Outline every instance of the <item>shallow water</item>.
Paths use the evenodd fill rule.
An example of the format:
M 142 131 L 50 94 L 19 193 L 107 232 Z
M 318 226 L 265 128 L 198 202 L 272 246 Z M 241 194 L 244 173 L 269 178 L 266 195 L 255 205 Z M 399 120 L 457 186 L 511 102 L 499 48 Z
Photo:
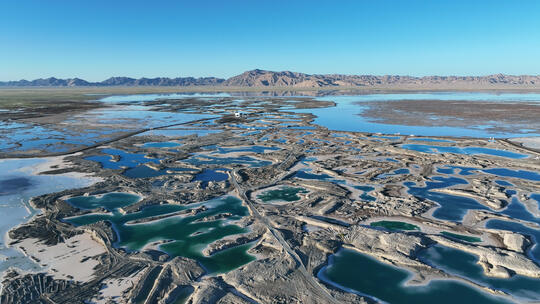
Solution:
M 497 180 L 495 181 L 498 185 L 503 186 L 513 186 L 513 184 L 509 182 L 502 180 Z
M 215 157 L 207 155 L 196 155 L 189 158 L 181 161 L 197 166 L 206 165 L 229 165 L 233 164 L 246 165 L 250 167 L 263 167 L 272 164 L 272 162 L 264 160 L 257 159 L 249 156 L 227 157 Z
M 394 176 L 399 175 L 408 174 L 410 173 L 409 169 L 405 168 L 401 168 L 388 173 L 384 173 L 376 176 L 375 178 L 379 179 L 383 179 L 385 178 Z
M 430 138 L 408 138 L 408 140 L 415 141 L 435 142 L 449 143 L 453 143 L 456 141 L 442 139 Z
M 227 93 L 207 93 L 209 94 L 201 93 L 166 93 L 162 94 L 141 94 L 121 95 L 117 95 L 109 96 L 99 99 L 99 101 L 107 103 L 136 103 L 141 102 L 154 101 L 162 99 L 173 99 L 196 98 L 203 98 L 226 97 L 230 97 L 231 95 Z
M 435 280 L 424 286 L 406 286 L 402 284 L 411 276 L 407 271 L 378 261 L 373 258 L 349 249 L 341 249 L 335 254 L 330 256 L 328 264 L 319 271 L 318 277 L 325 282 L 343 290 L 369 296 L 388 303 L 420 304 L 425 303 L 439 303 L 443 304 L 468 303 L 480 304 L 485 303 L 509 303 L 509 301 L 489 295 L 473 287 L 454 280 Z
M 430 145 L 414 144 L 405 144 L 400 146 L 402 148 L 412 150 L 425 153 L 449 153 L 471 155 L 483 154 L 509 158 L 516 159 L 528 158 L 528 155 L 502 150 L 494 149 L 479 147 L 466 147 L 462 148 L 458 147 L 450 147 Z
M 416 187 L 414 183 L 410 182 L 403 183 L 409 188 L 408 193 L 420 199 L 427 199 L 435 202 L 440 205 L 433 213 L 434 217 L 439 219 L 460 222 L 468 210 L 472 209 L 487 210 L 488 208 L 471 198 L 430 191 L 431 190 L 445 188 L 459 184 L 467 184 L 467 181 L 454 177 L 433 177 L 432 180 L 427 182 L 425 187 Z
M 361 186 L 353 186 L 353 188 L 363 191 L 364 192 L 360 195 L 360 199 L 362 200 L 369 201 L 376 201 L 376 198 L 368 194 L 376 188 L 369 186 L 365 186 L 359 185 Z
M 534 193 L 530 195 L 530 197 L 538 202 L 538 207 L 540 211 L 540 194 L 538 193 Z
M 66 152 L 81 146 L 89 146 L 112 137 L 116 133 L 126 131 L 122 128 L 112 129 L 88 129 L 83 132 L 79 132 L 68 128 L 62 129 L 53 129 L 49 127 L 28 124 L 0 122 L 0 151 L 5 152 L 9 152 L 35 150 L 39 149 L 52 153 Z
M 333 178 L 332 177 L 326 174 L 315 174 L 306 172 L 306 171 L 301 170 L 296 172 L 295 172 L 293 176 L 292 177 L 303 179 L 323 180 L 329 179 Z
M 187 173 L 195 171 L 194 169 L 186 168 L 168 168 L 156 170 L 145 165 L 139 165 L 139 166 L 125 170 L 122 174 L 127 177 L 134 178 L 148 178 L 166 175 L 171 175 L 183 173 Z
M 448 174 L 456 174 L 464 176 L 477 174 L 473 171 L 477 171 L 480 169 L 476 168 L 459 166 L 449 166 L 447 165 L 443 167 L 437 168 L 437 172 L 439 173 Z
M 212 115 L 182 112 L 175 112 L 155 111 L 152 107 L 129 105 L 127 106 L 116 106 L 91 110 L 74 115 L 63 122 L 73 127 L 62 129 L 60 125 L 54 128 L 47 126 L 4 122 L 0 123 L 0 149 L 9 152 L 36 150 L 41 150 L 51 153 L 67 152 L 75 149 L 93 145 L 99 142 L 105 141 L 125 133 L 147 128 L 151 128 L 183 123 L 195 120 L 217 117 Z
M 314 123 L 332 130 L 392 134 L 411 134 L 423 136 L 436 136 L 477 137 L 485 138 L 492 137 L 520 137 L 527 133 L 531 136 L 539 135 L 525 129 L 516 121 L 515 132 L 499 132 L 491 131 L 485 126 L 479 125 L 467 127 L 429 126 L 417 126 L 390 124 L 374 122 L 371 118 L 362 117 L 362 113 L 367 107 L 356 104 L 356 102 L 372 102 L 392 100 L 451 100 L 517 102 L 540 102 L 540 94 L 502 94 L 480 93 L 447 92 L 439 93 L 383 94 L 373 94 L 349 96 L 330 96 L 317 98 L 317 100 L 336 102 L 336 107 L 312 109 L 293 109 L 294 112 L 303 113 L 312 113 L 316 116 Z
M 150 148 L 169 148 L 181 146 L 182 144 L 174 142 L 148 142 L 143 145 L 143 147 Z
M 230 147 L 215 147 L 216 152 L 212 152 L 212 154 L 224 154 L 236 152 L 251 152 L 259 154 L 263 154 L 268 152 L 269 151 L 277 151 L 282 149 L 278 147 L 274 147 L 255 145 L 251 145 L 253 146 Z
M 61 174 L 57 175 L 35 175 L 32 171 L 39 165 L 47 160 L 34 158 L 32 159 L 8 159 L 0 160 L 0 184 L 2 185 L 0 189 L 0 234 L 1 238 L 0 247 L 0 275 L 10 267 L 16 267 L 25 270 L 38 270 L 42 268 L 21 253 L 21 252 L 12 248 L 7 248 L 5 242 L 5 237 L 10 229 L 22 223 L 28 222 L 38 211 L 32 208 L 29 203 L 30 198 L 48 193 L 57 192 L 69 189 L 85 187 L 93 183 L 94 179 L 82 177 L 73 177 Z M 8 256 L 9 260 L 3 260 Z
M 147 158 L 145 153 L 130 153 L 117 149 L 108 148 L 106 149 L 102 149 L 101 152 L 107 154 L 105 155 L 89 156 L 84 159 L 94 161 L 100 163 L 103 168 L 108 169 L 121 169 L 125 167 L 132 168 L 145 163 L 151 162 L 156 164 L 160 164 L 160 159 Z M 117 161 L 113 161 L 113 157 L 111 155 L 119 156 L 121 158 Z
M 485 276 L 482 267 L 477 263 L 478 257 L 474 255 L 455 249 L 438 245 L 436 245 L 419 254 L 419 258 L 436 267 L 442 269 L 446 272 L 469 279 L 481 285 L 505 291 L 516 297 L 521 301 L 540 301 L 540 280 L 538 279 L 515 275 L 509 279 L 494 278 Z
M 201 203 L 182 206 L 178 205 L 155 205 L 147 207 L 138 212 L 123 214 L 116 212 L 105 214 L 91 214 L 63 219 L 67 222 L 79 226 L 86 225 L 100 221 L 110 221 L 117 235 L 118 240 L 114 245 L 130 251 L 142 250 L 148 244 L 159 241 L 168 241 L 157 247 L 173 257 L 181 256 L 197 260 L 210 272 L 214 273 L 227 272 L 255 259 L 246 252 L 250 245 L 237 246 L 208 257 L 203 255 L 201 250 L 207 245 L 226 236 L 248 232 L 247 230 L 229 222 L 231 220 L 239 219 L 248 214 L 247 208 L 242 205 L 242 201 L 237 198 L 229 196 Z M 169 216 L 147 222 L 139 223 L 137 221 L 165 215 Z M 189 211 L 204 207 L 201 211 L 193 213 Z M 187 211 L 182 215 L 174 214 L 181 211 Z
M 527 210 L 526 208 L 519 200 L 516 196 L 513 196 L 509 205 L 499 213 L 510 216 L 512 218 L 530 222 L 540 224 L 540 218 L 536 217 Z
M 154 111 L 151 107 L 137 106 L 121 106 L 117 107 L 92 110 L 80 115 L 81 118 L 93 120 L 93 123 L 102 124 L 112 126 L 126 125 L 128 126 L 136 124 L 137 129 L 152 128 L 176 124 L 186 123 L 191 121 L 209 118 L 215 118 L 215 115 L 210 115 L 190 113 L 185 111 L 181 112 L 174 112 Z M 79 116 L 74 117 L 78 118 Z
M 514 170 L 503 168 L 493 168 L 491 169 L 485 169 L 481 171 L 483 172 L 496 175 L 498 176 L 509 177 L 510 177 L 522 179 L 525 179 L 533 181 L 540 181 L 540 174 L 536 172 L 523 170 Z
M 215 182 L 219 182 L 227 180 L 230 176 L 226 173 L 230 170 L 229 169 L 223 168 L 218 168 L 214 169 L 205 169 L 199 173 L 195 175 L 195 176 L 192 181 L 201 181 L 203 186 L 201 187 L 206 188 L 206 187 L 210 181 Z
M 532 228 L 520 223 L 515 223 L 515 222 L 499 220 L 495 219 L 487 220 L 485 227 L 487 228 L 510 231 L 518 233 L 525 235 L 530 236 L 535 244 L 529 251 L 529 255 L 535 262 L 540 264 L 540 245 L 537 243 L 540 239 L 540 229 L 536 229 Z
M 163 136 L 173 138 L 177 138 L 189 136 L 194 135 L 199 136 L 204 136 L 221 132 L 221 130 L 194 130 L 184 129 L 164 128 L 166 129 L 153 130 L 145 132 L 138 134 L 138 136 Z
M 393 141 L 399 140 L 402 138 L 399 136 L 389 136 L 377 135 L 373 135 L 368 138 L 370 138 L 385 139 Z

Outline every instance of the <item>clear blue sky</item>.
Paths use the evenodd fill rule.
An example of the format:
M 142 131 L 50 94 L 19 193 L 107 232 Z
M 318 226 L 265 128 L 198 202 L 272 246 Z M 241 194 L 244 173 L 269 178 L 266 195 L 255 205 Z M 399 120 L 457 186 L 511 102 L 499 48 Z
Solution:
M 540 1 L 456 0 L 395 1 L 379 0 L 333 1 L 253 0 L 189 1 L 41 0 L 0 0 L 0 80 L 34 79 L 40 77 L 78 77 L 94 81 L 114 76 L 149 77 L 208 76 L 229 77 L 250 69 L 288 70 L 315 73 L 430 75 L 482 75 L 494 73 L 523 74 L 540 74 Z

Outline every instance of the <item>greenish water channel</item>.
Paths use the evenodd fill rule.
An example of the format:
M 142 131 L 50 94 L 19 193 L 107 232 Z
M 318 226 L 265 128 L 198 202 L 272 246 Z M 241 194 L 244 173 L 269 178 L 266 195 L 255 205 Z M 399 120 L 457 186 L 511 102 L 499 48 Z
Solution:
M 370 226 L 377 227 L 381 227 L 392 231 L 401 230 L 410 231 L 415 230 L 420 231 L 420 228 L 417 226 L 409 223 L 397 221 L 390 221 L 382 220 L 384 221 L 379 221 L 370 223 Z
M 330 256 L 328 265 L 323 267 L 318 273 L 318 277 L 326 283 L 346 291 L 369 296 L 388 303 L 402 303 L 406 304 L 413 303 L 417 304 L 428 303 L 448 304 L 463 303 L 479 304 L 488 303 L 511 303 L 503 299 L 492 296 L 464 283 L 453 280 L 434 280 L 423 286 L 405 286 L 404 284 L 411 275 L 408 271 L 380 262 L 373 258 L 350 249 L 341 249 L 335 254 Z
M 281 188 L 267 191 L 257 196 L 257 198 L 264 202 L 281 201 L 291 202 L 300 200 L 300 196 L 297 195 L 300 193 L 309 193 L 306 189 L 299 187 L 283 187 Z
M 233 220 L 237 220 L 248 214 L 247 208 L 243 206 L 240 199 L 228 196 L 204 202 L 182 206 L 167 204 L 149 206 L 137 212 L 123 214 L 115 210 L 110 213 L 90 214 L 63 219 L 76 226 L 87 225 L 101 221 L 110 221 L 118 239 L 114 245 L 129 251 L 139 251 L 152 242 L 165 241 L 158 248 L 173 257 L 180 256 L 194 259 L 201 263 L 209 273 L 218 273 L 227 272 L 251 261 L 256 259 L 246 252 L 252 244 L 247 244 L 230 248 L 219 252 L 211 256 L 204 256 L 201 251 L 209 244 L 226 236 L 248 232 L 248 230 L 229 222 Z

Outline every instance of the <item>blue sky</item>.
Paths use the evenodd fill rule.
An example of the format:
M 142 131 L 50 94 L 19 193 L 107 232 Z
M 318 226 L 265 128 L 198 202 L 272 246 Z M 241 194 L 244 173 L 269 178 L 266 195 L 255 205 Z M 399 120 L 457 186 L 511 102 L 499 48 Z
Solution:
M 540 1 L 420 0 L 408 1 L 373 0 L 339 1 L 256 1 L 225 0 L 219 1 L 120 1 L 0 0 L 0 80 L 29 79 L 52 76 L 64 78 L 78 77 L 93 81 L 102 80 L 111 76 L 151 77 L 206 76 L 229 77 L 250 69 L 289 70 L 310 73 L 429 75 L 483 75 L 495 73 L 520 74 L 540 74 Z

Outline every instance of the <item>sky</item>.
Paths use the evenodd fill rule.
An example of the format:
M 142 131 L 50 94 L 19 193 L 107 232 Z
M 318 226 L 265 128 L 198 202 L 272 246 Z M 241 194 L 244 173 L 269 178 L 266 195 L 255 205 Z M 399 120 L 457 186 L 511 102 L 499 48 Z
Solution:
M 540 74 L 540 1 L 424 0 L 283 1 L 279 0 L 164 1 L 40 0 L 0 0 L 0 81 L 49 77 L 68 78 L 77 77 L 92 81 L 100 81 L 112 76 L 155 77 L 213 76 L 226 78 L 257 68 L 277 71 L 288 70 L 313 74 L 338 73 L 342 74 L 409 75 L 417 76 L 436 75 Z

